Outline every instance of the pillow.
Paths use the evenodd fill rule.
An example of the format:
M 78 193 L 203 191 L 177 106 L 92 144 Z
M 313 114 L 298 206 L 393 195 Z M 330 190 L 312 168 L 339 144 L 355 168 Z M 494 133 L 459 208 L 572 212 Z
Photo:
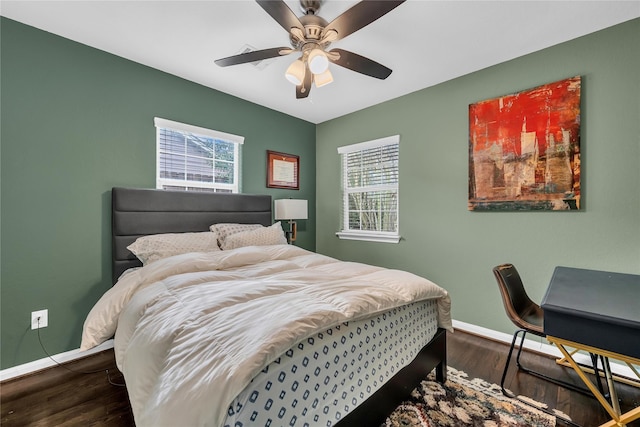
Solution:
M 228 250 L 248 246 L 262 246 L 267 245 L 288 244 L 282 228 L 280 222 L 277 222 L 271 226 L 259 228 L 233 234 L 227 237 L 222 247 L 223 250 Z
M 250 224 L 228 223 L 217 223 L 219 224 L 214 224 L 209 227 L 211 231 L 217 234 L 219 246 L 223 248 L 226 240 L 228 236 L 238 233 L 265 227 L 260 224 Z
M 144 265 L 149 264 L 163 258 L 190 252 L 212 252 L 221 250 L 218 245 L 216 233 L 208 232 L 195 232 L 193 233 L 171 233 L 151 235 L 140 237 L 132 244 L 127 247 Z

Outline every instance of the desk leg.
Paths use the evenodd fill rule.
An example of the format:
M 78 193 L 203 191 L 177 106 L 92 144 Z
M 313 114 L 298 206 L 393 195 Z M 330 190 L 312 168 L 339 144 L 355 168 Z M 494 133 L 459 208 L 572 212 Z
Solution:
M 629 362 L 625 361 L 626 364 L 635 375 L 640 379 L 640 374 L 633 365 Z M 633 385 L 637 387 L 640 387 L 640 383 L 639 385 L 637 381 L 630 385 Z
M 615 386 L 608 358 L 604 356 L 603 361 L 603 368 L 607 382 L 612 405 L 615 412 L 618 416 L 621 414 L 619 403 Z
M 600 427 L 616 427 L 623 426 L 627 423 L 640 418 L 640 406 L 622 415 L 620 421 L 612 420 L 606 423 L 601 425 Z
M 609 414 L 616 422 L 620 421 L 620 409 L 616 411 L 598 389 L 586 375 L 580 366 L 576 363 L 572 357 L 562 344 L 555 342 L 554 343 L 565 357 L 571 366 L 600 403 Z M 616 392 L 611 393 L 612 397 Z
M 620 360 L 630 365 L 640 366 L 640 359 L 577 343 L 551 336 L 547 336 L 547 340 L 556 346 L 565 357 L 566 360 L 612 418 L 612 420 L 599 427 L 616 427 L 623 426 L 632 421 L 640 418 L 640 406 L 621 415 L 620 408 L 615 387 L 614 380 L 609 363 L 609 358 Z M 600 391 L 586 375 L 583 370 L 572 357 L 573 353 L 569 353 L 564 345 L 581 350 L 600 356 L 603 360 L 603 370 L 609 386 L 609 392 L 612 400 L 610 404 Z M 637 374 L 637 370 L 633 370 Z

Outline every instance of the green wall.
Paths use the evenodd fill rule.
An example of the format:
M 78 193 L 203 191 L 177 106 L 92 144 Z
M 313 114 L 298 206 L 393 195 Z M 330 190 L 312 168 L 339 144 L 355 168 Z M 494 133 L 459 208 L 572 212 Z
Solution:
M 334 257 L 408 270 L 431 279 L 451 291 L 454 319 L 511 334 L 515 328 L 506 317 L 491 268 L 507 261 L 516 265 L 532 298 L 540 302 L 555 266 L 560 265 L 640 274 L 640 42 L 640 19 L 626 23 L 428 88 L 322 124 L 317 126 L 317 251 Z M 514 92 L 577 75 L 582 75 L 581 123 L 583 212 L 471 212 L 467 210 L 468 176 L 468 104 Z M 340 177 L 333 172 L 339 167 L 338 146 L 394 135 L 400 134 L 400 231 L 403 238 L 399 244 L 341 241 L 334 235 L 340 226 Z
M 556 264 L 640 274 L 640 63 L 640 20 L 635 20 L 321 124 L 317 126 L 4 18 L 0 20 L 1 266 L 1 369 L 46 357 L 39 346 L 36 333 L 29 330 L 31 311 L 48 308 L 50 326 L 42 331 L 42 338 L 50 354 L 78 348 L 83 319 L 100 295 L 110 286 L 110 189 L 114 186 L 153 187 L 155 183 L 155 116 L 245 136 L 243 151 L 243 192 L 271 194 L 275 198 L 297 197 L 309 199 L 310 219 L 299 223 L 298 245 L 343 259 L 405 269 L 425 276 L 447 288 L 452 294 L 454 319 L 509 333 L 514 329 L 505 316 L 490 268 L 502 262 L 513 262 L 519 269 L 534 300 L 540 300 Z M 576 75 L 582 75 L 582 144 L 583 212 L 471 212 L 467 211 L 468 153 L 468 105 L 474 102 Z M 340 225 L 340 185 L 336 147 L 395 134 L 401 134 L 401 233 L 404 239 L 398 244 L 341 241 L 334 235 Z M 301 155 L 301 191 L 275 190 L 265 188 L 266 149 Z
M 49 309 L 49 326 L 42 330 L 42 339 L 49 353 L 56 354 L 79 347 L 82 325 L 87 313 L 103 292 L 111 286 L 110 257 L 110 189 L 114 186 L 155 187 L 155 116 L 244 136 L 242 181 L 244 193 L 272 194 L 273 198 L 304 198 L 309 200 L 310 220 L 300 222 L 297 245 L 315 250 L 315 125 L 173 76 L 7 19 L 0 20 L 1 40 L 1 318 L 1 369 L 47 357 L 39 346 L 36 332 L 30 330 L 30 312 L 45 308 Z M 300 155 L 300 191 L 266 189 L 266 149 Z

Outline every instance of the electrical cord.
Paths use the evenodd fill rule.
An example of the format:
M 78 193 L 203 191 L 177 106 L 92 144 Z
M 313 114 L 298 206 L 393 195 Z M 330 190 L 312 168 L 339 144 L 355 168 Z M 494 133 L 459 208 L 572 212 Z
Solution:
M 37 321 L 38 326 L 37 331 L 38 340 L 42 349 L 49 359 L 53 361 L 56 365 L 74 373 L 85 374 L 93 374 L 105 371 L 109 384 L 120 387 L 124 387 L 127 385 L 123 383 L 117 383 L 112 380 L 108 369 L 100 369 L 92 371 L 84 371 L 76 370 L 72 369 L 65 365 L 55 360 L 49 353 L 46 349 L 42 341 L 40 333 L 40 318 L 38 316 Z

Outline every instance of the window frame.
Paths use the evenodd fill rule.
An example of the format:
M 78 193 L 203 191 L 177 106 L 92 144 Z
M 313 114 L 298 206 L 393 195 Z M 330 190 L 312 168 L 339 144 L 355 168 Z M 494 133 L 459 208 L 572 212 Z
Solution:
M 153 121 L 156 128 L 156 189 L 162 189 L 166 186 L 171 187 L 182 187 L 186 191 L 203 191 L 241 193 L 241 147 L 244 143 L 244 137 L 188 124 L 173 121 L 157 117 Z M 161 163 L 160 136 L 163 128 L 164 129 L 185 134 L 191 134 L 196 136 L 215 139 L 234 144 L 234 159 L 233 184 L 218 183 L 214 182 L 191 181 L 186 179 L 182 180 L 160 177 Z
M 338 152 L 341 158 L 341 185 L 342 201 L 341 216 L 342 229 L 335 234 L 341 239 L 393 243 L 399 243 L 401 238 L 400 231 L 399 164 L 400 137 L 398 134 L 374 140 L 338 147 Z M 397 155 L 396 172 L 398 175 L 398 179 L 396 183 L 386 183 L 370 186 L 369 192 L 393 189 L 396 194 L 396 231 L 363 230 L 349 229 L 349 194 L 356 192 L 368 192 L 355 189 L 349 190 L 347 181 L 348 173 L 348 168 L 346 160 L 348 154 L 376 148 L 386 147 L 392 145 L 397 145 Z

